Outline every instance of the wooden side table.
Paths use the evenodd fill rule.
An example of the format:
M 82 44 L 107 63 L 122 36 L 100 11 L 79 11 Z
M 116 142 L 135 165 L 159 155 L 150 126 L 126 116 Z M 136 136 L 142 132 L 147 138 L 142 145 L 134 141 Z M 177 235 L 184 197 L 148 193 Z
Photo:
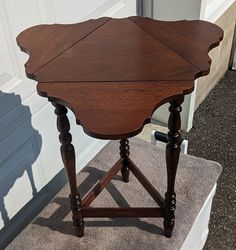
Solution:
M 210 65 L 209 50 L 217 46 L 223 37 L 223 31 L 216 25 L 201 21 L 189 21 L 163 22 L 141 17 L 130 17 L 122 19 L 102 18 L 81 23 L 68 25 L 55 24 L 51 25 L 41 25 L 30 28 L 21 33 L 17 38 L 17 42 L 21 49 L 31 56 L 25 66 L 27 77 L 38 81 L 37 90 L 39 95 L 46 97 L 55 107 L 55 112 L 57 116 L 57 128 L 60 133 L 59 138 L 61 144 L 61 154 L 68 176 L 71 191 L 70 198 L 74 226 L 79 237 L 84 236 L 84 217 L 164 217 L 165 237 L 171 237 L 175 221 L 175 213 L 176 196 L 174 188 L 180 150 L 180 119 L 181 106 L 185 95 L 193 92 L 195 79 L 209 73 Z M 164 199 L 132 161 L 129 157 L 129 142 L 127 138 L 134 136 L 140 132 L 145 124 L 149 123 L 153 112 L 161 105 L 170 101 L 170 115 L 168 125 L 169 130 L 166 151 L 167 181 L 167 191 Z M 84 132 L 93 137 L 103 139 L 120 139 L 120 159 L 89 193 L 82 200 L 77 190 L 75 166 L 75 156 L 67 115 L 67 108 L 71 109 L 75 115 L 77 124 L 83 126 Z M 91 203 L 120 170 L 124 181 L 128 183 L 130 171 L 134 174 L 160 208 L 90 208 Z

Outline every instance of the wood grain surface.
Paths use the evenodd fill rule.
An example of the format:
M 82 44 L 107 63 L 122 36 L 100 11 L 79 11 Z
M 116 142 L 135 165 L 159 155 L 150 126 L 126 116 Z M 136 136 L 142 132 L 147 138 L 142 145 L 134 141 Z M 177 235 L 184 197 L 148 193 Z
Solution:
M 71 82 L 65 83 L 44 83 L 38 84 L 37 88 L 40 95 L 48 96 L 50 101 L 60 103 L 68 107 L 74 112 L 78 124 L 82 125 L 85 132 L 91 136 L 102 139 L 120 139 L 130 137 L 138 133 L 142 130 L 144 124 L 149 122 L 152 115 L 156 108 L 171 99 L 174 95 L 186 94 L 191 92 L 193 88 L 193 81 L 185 81 L 171 82 L 164 81 L 160 82 L 128 82 L 124 83 L 120 82 L 99 82 L 75 83 Z
M 25 64 L 26 69 L 26 73 L 29 78 L 33 78 L 33 73 L 40 69 L 42 67 L 46 65 L 54 59 L 62 54 L 71 47 L 80 41 L 100 27 L 102 25 L 107 22 L 111 18 L 101 18 L 97 20 L 90 20 L 83 23 L 73 24 L 67 25 L 69 24 L 38 25 L 30 28 L 18 35 L 17 39 L 17 43 L 23 51 L 30 55 L 29 61 Z
M 120 139 L 133 136 L 141 131 L 144 124 L 149 122 L 152 115 L 156 108 L 176 96 L 191 93 L 194 88 L 194 80 L 198 77 L 208 74 L 210 67 L 210 59 L 208 55 L 208 51 L 219 44 L 223 37 L 223 31 L 216 25 L 202 21 L 188 21 L 164 22 L 141 17 L 131 17 L 122 19 L 102 18 L 81 23 L 68 25 L 55 24 L 51 25 L 40 25 L 24 31 L 17 37 L 17 42 L 21 49 L 29 54 L 30 58 L 26 64 L 26 75 L 38 82 L 37 90 L 40 95 L 48 97 L 50 101 L 57 102 L 67 106 L 74 112 L 78 124 L 82 125 L 85 132 L 94 137 L 105 139 Z

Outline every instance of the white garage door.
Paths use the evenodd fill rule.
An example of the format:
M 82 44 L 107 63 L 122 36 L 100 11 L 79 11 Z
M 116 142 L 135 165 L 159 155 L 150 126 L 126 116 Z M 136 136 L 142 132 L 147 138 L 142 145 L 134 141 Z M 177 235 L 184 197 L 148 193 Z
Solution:
M 43 23 L 71 23 L 102 16 L 122 17 L 136 14 L 136 1 L 132 0 L 73 0 L 69 1 L 63 0 L 0 0 L 0 132 L 0 229 L 2 229 L 33 197 L 37 197 L 38 200 L 43 199 L 36 194 L 63 168 L 59 152 L 58 134 L 56 128 L 55 116 L 53 109 L 46 99 L 40 98 L 35 91 L 36 82 L 26 79 L 23 66 L 28 57 L 20 51 L 16 44 L 15 37 L 23 30 L 31 26 Z M 104 146 L 106 142 L 90 138 L 84 134 L 79 126 L 72 125 L 72 132 L 77 155 L 78 170 L 94 155 Z M 75 124 L 74 116 L 70 113 L 71 124 Z

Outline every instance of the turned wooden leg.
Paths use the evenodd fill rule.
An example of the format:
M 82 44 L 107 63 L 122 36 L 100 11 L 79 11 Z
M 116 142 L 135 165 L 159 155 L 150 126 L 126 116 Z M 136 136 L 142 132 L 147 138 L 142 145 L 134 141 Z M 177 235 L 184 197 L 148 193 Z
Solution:
M 121 140 L 120 141 L 120 154 L 121 158 L 125 159 L 124 160 L 123 163 L 123 167 L 121 169 L 122 177 L 124 182 L 129 182 L 129 176 L 130 172 L 127 159 L 128 159 L 129 155 L 130 155 L 129 148 L 129 140 L 127 139 L 123 139 Z
M 176 199 L 176 195 L 174 191 L 176 173 L 179 159 L 180 149 L 180 132 L 179 132 L 181 124 L 181 120 L 180 113 L 182 109 L 181 105 L 184 99 L 184 96 L 180 96 L 174 100 L 170 102 L 170 106 L 169 108 L 170 114 L 168 124 L 169 131 L 168 134 L 168 142 L 166 148 L 166 155 L 167 177 L 167 191 L 165 195 L 165 214 L 164 221 L 165 237 L 171 237 L 175 222 L 175 217 Z
M 81 201 L 80 196 L 77 190 L 76 176 L 75 155 L 74 147 L 71 143 L 72 141 L 72 137 L 70 133 L 69 134 L 70 126 L 69 121 L 67 117 L 67 109 L 63 106 L 58 104 L 52 103 L 55 107 L 55 113 L 57 116 L 57 128 L 60 133 L 59 138 L 61 145 L 61 154 L 64 165 L 67 172 L 71 192 L 70 197 L 70 201 L 72 213 L 73 223 L 76 233 L 78 237 L 82 237 L 84 234 L 84 221 L 81 214 Z

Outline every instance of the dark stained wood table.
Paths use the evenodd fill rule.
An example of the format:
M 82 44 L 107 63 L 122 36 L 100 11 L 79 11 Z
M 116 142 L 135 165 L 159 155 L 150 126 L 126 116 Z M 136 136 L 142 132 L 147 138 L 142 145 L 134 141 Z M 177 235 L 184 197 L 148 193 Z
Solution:
M 174 191 L 175 179 L 178 164 L 180 149 L 180 119 L 181 106 L 185 95 L 193 92 L 195 79 L 209 73 L 211 60 L 208 55 L 208 51 L 217 46 L 223 38 L 223 31 L 215 25 L 204 21 L 186 21 L 166 22 L 140 17 L 132 17 L 121 19 L 114 19 L 106 17 L 77 24 L 65 25 L 59 24 L 35 26 L 24 31 L 17 37 L 17 42 L 21 49 L 30 55 L 29 59 L 25 65 L 27 77 L 38 81 L 37 90 L 39 95 L 46 97 L 55 107 L 55 112 L 57 116 L 57 128 L 60 133 L 59 138 L 61 144 L 61 155 L 67 172 L 71 190 L 70 199 L 74 226 L 79 237 L 84 236 L 84 217 L 164 217 L 165 237 L 171 237 L 175 221 L 176 195 Z M 170 101 L 170 115 L 168 125 L 169 130 L 166 151 L 167 181 L 167 190 L 164 199 L 135 165 L 129 157 L 129 143 L 128 138 L 137 135 L 143 128 L 144 124 L 149 123 L 153 113 L 160 105 Z M 93 137 L 103 139 L 120 139 L 120 159 L 81 201 L 77 188 L 75 166 L 75 156 L 67 113 L 67 108 L 71 109 L 75 115 L 77 124 L 82 126 L 85 133 Z M 130 171 L 134 174 L 155 201 L 159 207 L 155 208 L 91 208 L 90 204 L 120 170 L 124 181 L 128 183 Z

